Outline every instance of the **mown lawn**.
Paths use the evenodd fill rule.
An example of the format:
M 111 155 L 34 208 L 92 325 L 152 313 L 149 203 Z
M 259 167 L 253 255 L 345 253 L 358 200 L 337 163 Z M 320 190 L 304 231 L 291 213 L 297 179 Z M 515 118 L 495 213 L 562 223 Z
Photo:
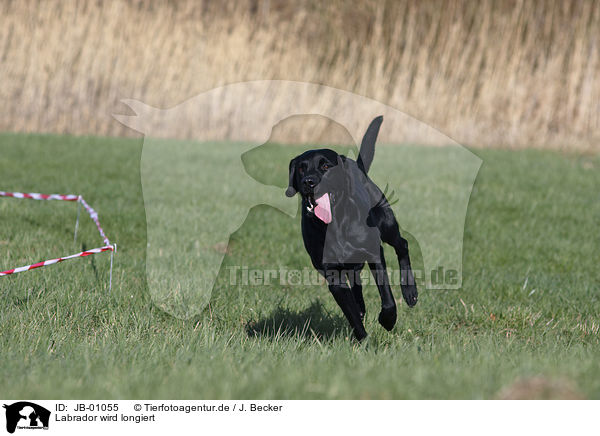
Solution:
M 345 321 L 325 286 L 230 285 L 230 266 L 305 268 L 311 265 L 302 245 L 298 220 L 270 207 L 256 206 L 225 248 L 227 252 L 207 309 L 187 320 L 171 316 L 152 301 L 145 278 L 146 221 L 140 176 L 141 140 L 61 136 L 1 134 L 0 139 L 0 190 L 10 191 L 82 194 L 97 211 L 108 236 L 120 245 L 115 261 L 113 291 L 108 293 L 108 254 L 102 254 L 0 279 L 0 393 L 3 398 L 321 398 L 495 398 L 506 396 L 516 381 L 532 379 L 545 386 L 542 396 L 600 398 L 600 269 L 598 263 L 600 208 L 600 158 L 539 151 L 476 150 L 483 161 L 469 204 L 465 229 L 462 290 L 422 292 L 414 310 L 400 303 L 398 324 L 390 334 L 377 325 L 378 294 L 374 287 L 366 287 L 368 340 L 358 346 L 350 337 Z M 0 270 L 102 245 L 92 222 L 83 215 L 77 245 L 72 240 L 76 209 L 73 203 L 28 201 L 0 198 Z M 269 149 L 270 160 L 285 170 L 292 149 Z M 247 165 L 260 173 L 262 159 L 249 159 Z M 374 167 L 385 154 L 383 147 L 377 151 Z M 388 265 L 396 263 L 390 255 Z

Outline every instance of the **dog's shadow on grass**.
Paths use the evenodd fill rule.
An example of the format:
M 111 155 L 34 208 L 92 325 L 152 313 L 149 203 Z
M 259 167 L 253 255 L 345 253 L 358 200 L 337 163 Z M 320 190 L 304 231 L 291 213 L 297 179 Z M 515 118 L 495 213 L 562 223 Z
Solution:
M 311 305 L 303 310 L 299 311 L 281 307 L 277 307 L 268 317 L 260 319 L 257 321 L 250 320 L 246 325 L 246 331 L 249 337 L 259 337 L 271 340 L 276 340 L 280 338 L 291 338 L 306 339 L 315 338 L 319 340 L 326 340 L 341 335 L 347 334 L 346 322 L 340 315 L 328 313 L 319 301 L 314 301 Z

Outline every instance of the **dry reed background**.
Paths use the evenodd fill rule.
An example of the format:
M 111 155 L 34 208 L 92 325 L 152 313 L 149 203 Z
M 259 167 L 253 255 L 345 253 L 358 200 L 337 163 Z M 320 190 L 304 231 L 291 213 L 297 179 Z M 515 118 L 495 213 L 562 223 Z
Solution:
M 128 112 L 119 99 L 135 98 L 157 107 L 170 107 L 201 92 L 229 83 L 260 79 L 282 79 L 316 82 L 350 91 L 387 103 L 437 128 L 462 143 L 475 146 L 531 146 L 600 151 L 600 2 L 584 0 L 541 1 L 374 1 L 353 2 L 342 0 L 321 3 L 311 0 L 288 2 L 275 0 L 200 2 L 191 0 L 150 2 L 131 0 L 93 2 L 1 0 L 0 5 L 0 130 L 109 135 L 136 135 L 113 119 L 111 114 Z

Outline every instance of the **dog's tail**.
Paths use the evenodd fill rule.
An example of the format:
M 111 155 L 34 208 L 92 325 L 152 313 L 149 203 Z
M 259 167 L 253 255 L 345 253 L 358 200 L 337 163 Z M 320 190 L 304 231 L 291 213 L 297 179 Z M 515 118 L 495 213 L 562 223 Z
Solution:
M 365 175 L 367 174 L 374 158 L 375 144 L 383 118 L 383 116 L 377 116 L 370 124 L 362 140 L 357 161 L 358 167 L 363 171 Z

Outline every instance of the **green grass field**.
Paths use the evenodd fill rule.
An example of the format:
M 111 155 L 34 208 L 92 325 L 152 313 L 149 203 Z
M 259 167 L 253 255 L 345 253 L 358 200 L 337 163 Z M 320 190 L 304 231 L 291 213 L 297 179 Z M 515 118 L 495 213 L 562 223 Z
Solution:
M 208 308 L 187 321 L 171 316 L 152 301 L 145 278 L 146 221 L 140 176 L 142 140 L 1 134 L 0 139 L 0 190 L 10 191 L 82 194 L 97 211 L 108 236 L 119 244 L 111 294 L 108 290 L 109 254 L 101 254 L 0 279 L 0 392 L 4 398 L 259 398 L 300 399 L 305 398 L 410 399 L 433 398 L 497 398 L 517 381 L 535 377 L 569 387 L 576 396 L 600 399 L 600 310 L 598 261 L 600 205 L 600 157 L 568 155 L 541 151 L 476 150 L 483 161 L 469 204 L 464 236 L 462 289 L 451 291 L 421 290 L 419 303 L 413 310 L 400 302 L 398 324 L 390 334 L 377 325 L 379 298 L 375 287 L 366 287 L 368 340 L 356 345 L 337 306 L 325 287 L 228 285 L 229 265 L 309 267 L 310 263 L 302 245 L 298 220 L 267 206 L 254 207 L 241 228 L 232 235 Z M 77 246 L 72 239 L 77 206 L 71 203 L 0 199 L 0 270 L 102 245 L 92 221 L 82 216 Z M 248 163 L 268 175 L 286 170 L 289 156 L 302 148 L 269 151 L 278 168 L 260 168 L 261 158 Z M 563 392 L 545 392 L 546 397 L 569 396 Z M 396 265 L 393 257 L 388 257 L 388 266 Z

